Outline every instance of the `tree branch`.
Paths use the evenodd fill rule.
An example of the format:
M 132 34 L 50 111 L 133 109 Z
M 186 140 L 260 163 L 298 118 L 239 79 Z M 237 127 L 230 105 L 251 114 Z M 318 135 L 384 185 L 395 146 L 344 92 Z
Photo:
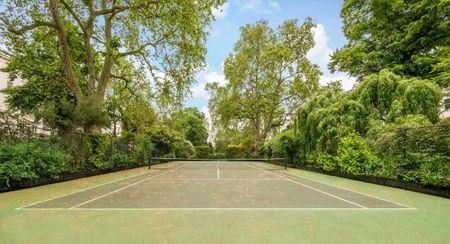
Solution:
M 103 9 L 95 11 L 95 16 L 106 15 L 110 14 L 114 15 L 121 12 L 126 11 L 130 9 L 136 9 L 149 7 L 151 4 L 155 4 L 159 2 L 160 1 L 148 1 L 145 3 L 140 4 L 133 6 L 115 6 L 109 9 Z
M 72 7 L 64 0 L 59 0 L 63 5 L 65 8 L 72 16 L 79 25 L 81 28 L 84 33 L 85 26 L 83 22 L 79 17 L 74 11 Z
M 132 84 L 132 80 L 126 78 L 122 76 L 119 76 L 112 74 L 111 75 L 112 78 L 119 79 L 125 81 L 125 85 L 124 89 L 127 89 L 133 96 L 136 95 L 134 91 L 133 92 L 129 86 L 128 86 L 131 82 Z
M 120 53 L 119 52 L 119 56 L 123 57 L 125 56 L 138 54 L 139 53 L 147 47 L 150 46 L 154 46 L 152 47 L 156 48 L 156 46 L 162 42 L 165 38 L 161 38 L 154 42 L 149 42 L 145 43 L 137 48 L 133 50 L 128 51 Z
M 13 33 L 17 35 L 21 35 L 28 31 L 32 30 L 39 27 L 45 26 L 55 28 L 55 24 L 54 24 L 50 22 L 36 20 L 35 19 L 33 24 L 23 26 L 19 29 L 15 29 L 12 25 L 6 18 L 2 17 L 0 17 L 0 21 L 2 21 L 6 26 L 8 31 Z

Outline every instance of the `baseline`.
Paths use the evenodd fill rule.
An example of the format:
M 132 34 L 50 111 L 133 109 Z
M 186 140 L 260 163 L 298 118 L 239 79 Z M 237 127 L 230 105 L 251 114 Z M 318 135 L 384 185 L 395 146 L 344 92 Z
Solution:
M 414 209 L 406 208 L 361 208 L 357 207 L 353 208 L 211 208 L 205 207 L 207 208 L 71 208 L 73 209 L 65 208 L 26 208 L 20 210 L 35 211 L 410 211 Z

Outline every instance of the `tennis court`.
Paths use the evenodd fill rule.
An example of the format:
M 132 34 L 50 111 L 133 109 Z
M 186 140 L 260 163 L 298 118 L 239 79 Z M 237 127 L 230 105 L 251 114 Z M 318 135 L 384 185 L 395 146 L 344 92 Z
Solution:
M 148 171 L 135 175 L 42 201 L 34 203 L 18 208 L 20 210 L 151 210 L 178 210 L 182 211 L 195 210 L 285 210 L 297 211 L 344 210 L 412 210 L 416 208 L 374 196 L 345 189 L 300 176 L 291 175 L 284 167 L 263 162 L 247 161 L 174 161 L 153 166 Z

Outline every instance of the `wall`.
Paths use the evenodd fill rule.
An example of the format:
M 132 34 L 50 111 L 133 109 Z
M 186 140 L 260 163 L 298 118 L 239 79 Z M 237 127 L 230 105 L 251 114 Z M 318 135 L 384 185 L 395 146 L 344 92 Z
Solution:
M 4 89 L 8 87 L 8 74 L 1 71 L 0 72 L 0 90 Z M 5 94 L 4 94 L 0 92 L 0 111 L 3 111 L 7 109 L 7 105 L 5 103 L 5 98 L 6 98 Z M 0 53 L 0 69 L 5 67 L 7 63 L 7 58 L 5 55 Z M 19 85 L 24 83 L 23 80 L 19 79 L 17 79 L 12 82 L 13 85 Z

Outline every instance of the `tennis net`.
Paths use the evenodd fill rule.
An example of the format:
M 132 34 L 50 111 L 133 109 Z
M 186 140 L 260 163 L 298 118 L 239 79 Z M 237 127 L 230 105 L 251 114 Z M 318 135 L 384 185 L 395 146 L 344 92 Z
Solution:
M 216 167 L 216 165 L 224 166 L 228 169 L 245 170 L 255 170 L 254 166 L 257 165 L 266 170 L 283 170 L 287 169 L 286 159 L 282 158 L 269 158 L 229 159 L 209 159 L 187 158 L 173 158 L 155 157 L 151 157 L 148 165 L 149 169 L 154 165 L 173 162 L 177 162 L 182 163 L 190 169 L 207 169 L 212 167 Z M 264 164 L 257 164 L 262 163 Z

